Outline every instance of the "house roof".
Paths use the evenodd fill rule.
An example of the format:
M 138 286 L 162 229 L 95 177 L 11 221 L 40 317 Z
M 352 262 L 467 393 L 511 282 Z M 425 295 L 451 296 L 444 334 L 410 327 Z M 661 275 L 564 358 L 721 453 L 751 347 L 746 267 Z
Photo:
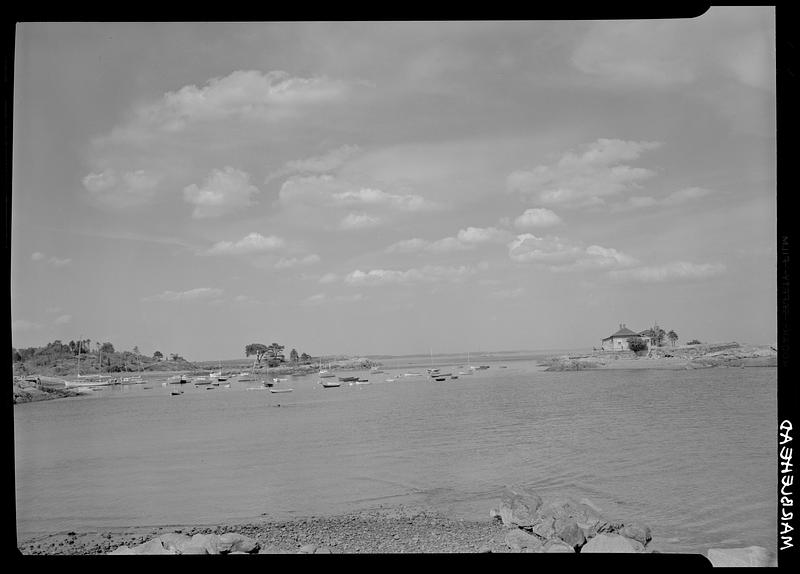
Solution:
M 603 340 L 609 339 L 615 337 L 624 337 L 639 336 L 639 334 L 631 330 L 626 327 L 621 327 L 618 331 L 607 337 Z

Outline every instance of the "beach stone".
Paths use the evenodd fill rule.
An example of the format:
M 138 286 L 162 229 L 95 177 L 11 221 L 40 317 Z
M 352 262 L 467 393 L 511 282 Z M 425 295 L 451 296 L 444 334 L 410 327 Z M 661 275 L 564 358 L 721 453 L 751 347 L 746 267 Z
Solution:
M 574 518 L 569 517 L 565 518 L 560 518 L 555 521 L 554 527 L 556 536 L 568 545 L 573 548 L 581 547 L 586 541 L 583 531 L 580 528 Z
M 192 538 L 185 534 L 174 532 L 169 532 L 160 535 L 153 540 L 159 540 L 165 549 L 172 550 L 179 550 L 179 546 L 186 545 Z
M 169 550 L 164 547 L 160 540 L 156 538 L 132 548 L 135 554 L 153 555 L 176 554 L 176 550 Z
M 566 543 L 560 540 L 551 540 L 543 547 L 542 551 L 546 553 L 575 553 L 574 548 Z
M 533 526 L 536 521 L 536 513 L 542 503 L 542 499 L 532 491 L 523 488 L 515 489 L 506 488 L 501 497 L 499 513 L 504 525 L 508 527 L 515 526 Z
M 314 553 L 317 554 L 331 554 L 332 552 L 330 548 L 326 547 L 323 546 L 316 549 Z
M 250 537 L 234 532 L 228 532 L 219 536 L 217 540 L 217 545 L 220 553 L 230 553 L 239 552 L 250 553 L 258 550 L 259 546 L 258 542 Z
M 581 553 L 637 553 L 644 551 L 644 546 L 638 542 L 617 534 L 600 534 L 589 540 L 581 549 Z
M 518 552 L 529 548 L 534 550 L 538 549 L 542 546 L 542 542 L 539 538 L 520 529 L 516 528 L 509 531 L 506 535 L 504 540 L 507 547 Z
M 490 547 L 486 545 L 482 545 L 478 550 L 478 553 L 492 553 L 491 549 Z
M 296 552 L 299 554 L 313 554 L 316 550 L 317 549 L 316 545 L 312 544 L 308 544 L 303 546 Z
M 555 527 L 554 529 L 555 519 L 553 516 L 545 516 L 547 517 L 540 518 L 538 522 L 530 529 L 532 533 L 546 540 L 552 538 L 555 534 Z
M 637 541 L 646 546 L 652 538 L 651 529 L 646 525 L 639 522 L 633 522 L 622 527 L 618 532 L 618 534 Z
M 766 567 L 769 562 L 769 553 L 765 548 L 758 546 L 751 546 L 744 548 L 717 548 L 709 549 L 707 553 L 707 557 L 714 567 Z
M 125 545 L 119 547 L 114 550 L 107 553 L 107 555 L 134 555 L 137 553 L 132 549 Z

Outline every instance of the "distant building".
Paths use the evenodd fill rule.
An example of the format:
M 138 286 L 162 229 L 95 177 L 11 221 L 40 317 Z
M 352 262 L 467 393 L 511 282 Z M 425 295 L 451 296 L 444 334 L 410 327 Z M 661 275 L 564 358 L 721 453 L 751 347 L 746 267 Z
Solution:
M 632 337 L 637 337 L 642 339 L 647 345 L 648 349 L 650 348 L 652 340 L 650 336 L 635 332 L 627 328 L 624 323 L 619 325 L 619 330 L 606 338 L 602 339 L 601 348 L 605 351 L 620 351 L 629 350 L 629 346 L 628 339 Z

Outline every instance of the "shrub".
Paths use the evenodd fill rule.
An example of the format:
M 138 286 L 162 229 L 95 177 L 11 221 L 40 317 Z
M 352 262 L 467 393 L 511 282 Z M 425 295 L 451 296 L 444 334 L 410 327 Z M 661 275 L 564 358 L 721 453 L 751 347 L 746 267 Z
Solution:
M 693 339 L 686 344 L 689 345 L 697 345 L 702 344 L 701 341 L 697 340 L 698 339 Z
M 637 352 L 643 351 L 647 349 L 647 344 L 642 338 L 638 337 L 632 337 L 628 339 L 628 344 L 631 351 Z

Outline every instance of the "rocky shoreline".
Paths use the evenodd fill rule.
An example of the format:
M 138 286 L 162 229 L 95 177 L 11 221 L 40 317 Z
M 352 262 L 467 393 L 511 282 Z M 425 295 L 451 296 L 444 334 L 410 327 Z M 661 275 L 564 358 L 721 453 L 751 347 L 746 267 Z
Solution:
M 90 532 L 68 532 L 32 537 L 17 544 L 21 555 L 123 555 L 330 554 L 428 554 L 475 553 L 660 554 L 649 526 L 637 521 L 609 519 L 587 500 L 576 501 L 567 497 L 557 497 L 546 501 L 527 488 L 505 488 L 497 508 L 491 509 L 486 520 L 454 519 L 436 511 L 404 505 L 363 510 L 333 516 L 300 518 L 208 526 L 124 528 Z M 775 559 L 764 547 L 753 546 L 744 548 L 710 548 L 705 555 L 714 566 L 760 566 L 775 565 Z
M 777 367 L 777 350 L 770 346 L 761 346 L 743 345 L 733 342 L 727 343 L 658 348 L 652 349 L 648 354 L 638 355 L 630 351 L 612 352 L 597 352 L 581 355 L 564 355 L 551 357 L 538 363 L 548 371 L 613 370 L 651 369 L 674 370 L 688 370 L 721 367 Z

